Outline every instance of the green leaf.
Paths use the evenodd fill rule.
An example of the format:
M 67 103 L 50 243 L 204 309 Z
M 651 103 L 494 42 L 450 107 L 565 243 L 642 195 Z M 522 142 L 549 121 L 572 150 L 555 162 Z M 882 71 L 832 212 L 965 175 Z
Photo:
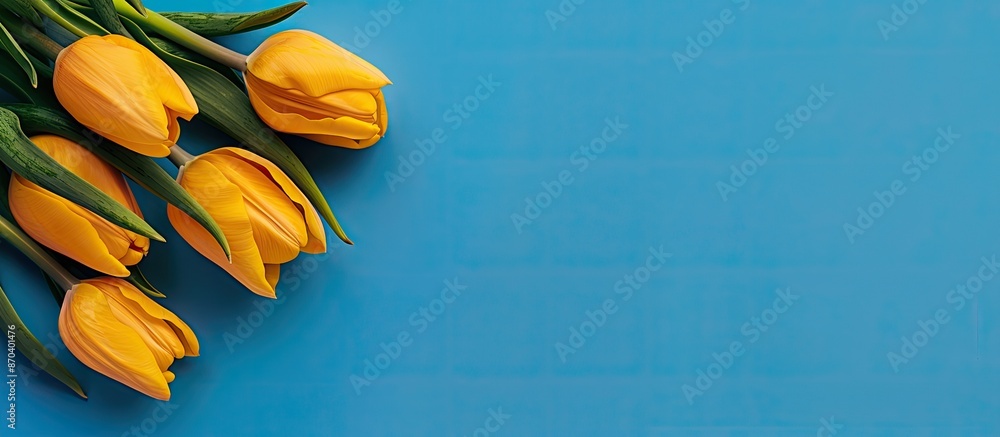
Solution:
M 208 13 L 186 12 L 162 12 L 161 15 L 203 36 L 210 37 L 229 35 L 246 32 L 263 28 L 276 24 L 288 18 L 307 4 L 303 1 L 297 1 L 286 5 L 258 12 L 246 13 Z
M 113 224 L 158 241 L 166 241 L 151 226 L 126 207 L 61 165 L 32 143 L 21 130 L 18 117 L 9 110 L 0 108 L 0 160 L 22 177 L 101 216 Z
M 140 27 L 130 20 L 123 18 L 123 23 L 137 41 L 145 45 L 171 66 L 184 81 L 194 96 L 200 111 L 199 116 L 240 142 L 240 146 L 248 149 L 271 161 L 285 172 L 298 186 L 331 226 L 337 236 L 347 244 L 353 244 L 343 231 L 318 186 L 301 161 L 275 133 L 259 119 L 251 105 L 248 97 L 234 84 L 211 68 L 174 56 L 153 42 Z
M 7 30 L 1 23 L 0 30 L 3 30 L 0 34 L 0 44 L 29 78 L 31 83 L 32 87 L 36 87 L 38 82 L 37 74 L 32 63 L 11 34 Z
M 64 28 L 81 38 L 90 35 L 108 35 L 110 32 L 77 10 L 71 5 L 63 0 L 33 0 L 33 4 L 38 11 Z
M 89 2 L 97 22 L 112 33 L 125 36 L 131 38 L 128 32 L 123 26 L 116 11 L 113 0 L 90 0 Z
M 32 134 L 45 133 L 61 136 L 84 146 L 121 171 L 146 189 L 187 214 L 203 226 L 220 244 L 227 256 L 230 256 L 230 247 L 220 227 L 204 208 L 161 167 L 152 159 L 124 148 L 91 132 L 78 123 L 62 110 L 55 110 L 34 105 L 16 104 L 5 104 L 0 107 L 9 110 L 19 117 L 23 130 Z
M 135 286 L 140 290 L 150 296 L 160 298 L 165 298 L 166 296 L 152 285 L 148 281 L 140 271 L 138 266 L 134 266 L 130 268 L 131 275 L 127 279 L 131 284 Z
M 22 18 L 28 21 L 33 25 L 37 27 L 42 27 L 44 23 L 41 18 L 29 2 L 29 0 L 5 0 L 0 1 L 0 5 L 10 11 L 16 14 Z
M 34 364 L 64 384 L 86 400 L 87 396 L 75 378 L 59 361 L 31 332 L 24 324 L 16 312 L 4 291 L 0 288 L 0 318 L 5 324 L 4 329 L 14 332 L 15 345 L 20 352 Z M 8 325 L 13 325 L 13 329 Z

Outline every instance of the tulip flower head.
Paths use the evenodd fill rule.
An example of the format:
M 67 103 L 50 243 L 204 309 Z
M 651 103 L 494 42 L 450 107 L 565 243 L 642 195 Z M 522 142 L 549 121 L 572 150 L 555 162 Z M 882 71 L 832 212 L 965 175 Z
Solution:
M 179 117 L 188 120 L 198 113 L 197 105 L 189 89 L 174 71 L 145 47 L 130 39 L 117 35 L 87 36 L 75 42 L 60 52 L 55 64 L 53 80 L 54 90 L 59 101 L 74 118 L 87 127 L 105 137 L 140 154 L 155 157 L 166 157 L 180 135 Z
M 59 317 L 59 332 L 65 344 L 75 357 L 92 369 L 151 397 L 166 401 L 171 397 L 168 385 L 176 377 L 168 369 L 175 359 L 199 355 L 199 343 L 191 329 L 173 313 L 164 308 L 126 281 L 116 278 L 99 278 L 84 281 L 67 292 Z
M 277 131 L 299 135 L 324 144 L 356 149 L 369 147 L 385 136 L 388 118 L 384 97 L 381 88 L 392 83 L 380 70 L 361 58 L 317 34 L 300 30 L 291 30 L 276 34 L 269 38 L 248 57 L 245 78 L 251 103 L 262 120 Z
M 148 252 L 150 243 L 148 238 L 117 226 L 92 212 L 33 183 L 14 173 L 11 178 L 9 189 L 9 204 L 15 220 L 27 234 L 43 245 L 93 269 L 112 276 L 125 277 L 129 276 L 128 266 L 136 265 Z M 30 138 L 32 142 L 55 160 L 72 172 L 104 192 L 141 217 L 141 212 L 130 188 L 121 173 L 81 145 L 61 137 L 50 135 L 43 135 Z
M 280 265 L 291 261 L 301 253 L 323 253 L 326 249 L 325 229 L 316 210 L 300 190 L 283 171 L 269 161 L 249 151 L 227 147 L 208 152 L 183 165 L 178 175 L 178 183 L 199 202 L 219 225 L 230 245 L 232 260 L 228 260 L 223 250 L 203 227 L 177 208 L 168 205 L 168 218 L 179 234 L 200 253 L 224 269 L 253 292 L 266 297 L 275 298 L 275 287 L 280 275 Z

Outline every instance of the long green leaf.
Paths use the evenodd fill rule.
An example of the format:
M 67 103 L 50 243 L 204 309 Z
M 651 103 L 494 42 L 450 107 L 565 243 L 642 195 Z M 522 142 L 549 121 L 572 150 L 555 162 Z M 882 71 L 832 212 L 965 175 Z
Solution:
M 240 145 L 268 159 L 284 171 L 298 186 L 331 226 L 337 236 L 347 244 L 353 244 L 342 229 L 318 186 L 301 161 L 281 139 L 257 117 L 246 94 L 230 81 L 211 68 L 174 56 L 153 42 L 140 27 L 130 20 L 123 18 L 123 23 L 136 40 L 145 45 L 171 66 L 187 85 L 195 98 L 201 115 L 211 124 L 239 141 Z
M 41 18 L 31 5 L 28 0 L 4 0 L 0 2 L 0 6 L 1 6 L 21 17 L 37 27 L 40 27 L 44 24 Z
M 32 3 L 37 10 L 42 14 L 79 37 L 83 37 L 89 35 L 106 35 L 110 33 L 104 28 L 75 9 L 65 1 L 61 0 L 33 0 Z
M 16 348 L 34 364 L 64 384 L 86 400 L 87 395 L 74 377 L 59 361 L 31 332 L 24 324 L 16 312 L 4 291 L 0 288 L 0 317 L 7 326 L 3 329 L 13 331 Z M 11 324 L 14 328 L 10 329 Z
M 22 177 L 101 216 L 113 224 L 158 241 L 165 241 L 161 235 L 133 212 L 83 179 L 68 170 L 46 154 L 29 140 L 20 128 L 18 117 L 9 110 L 0 108 L 0 160 Z
M 38 82 L 37 73 L 33 65 L 25 53 L 21 48 L 14 38 L 2 24 L 0 24 L 0 30 L 3 30 L 0 34 L 0 44 L 7 53 L 12 57 L 14 61 L 23 71 L 28 77 L 31 83 L 32 87 L 36 87 Z
M 187 12 L 162 12 L 161 15 L 203 36 L 212 37 L 228 35 L 246 32 L 263 28 L 276 24 L 288 18 L 306 5 L 305 1 L 299 1 L 263 11 L 247 13 L 209 13 Z
M 220 227 L 204 208 L 161 167 L 152 159 L 124 148 L 94 134 L 71 118 L 67 113 L 34 105 L 16 104 L 6 104 L 0 106 L 12 112 L 19 117 L 23 131 L 30 133 L 46 133 L 62 136 L 86 147 L 148 190 L 184 212 L 203 226 L 220 244 L 227 256 L 230 256 L 230 247 Z

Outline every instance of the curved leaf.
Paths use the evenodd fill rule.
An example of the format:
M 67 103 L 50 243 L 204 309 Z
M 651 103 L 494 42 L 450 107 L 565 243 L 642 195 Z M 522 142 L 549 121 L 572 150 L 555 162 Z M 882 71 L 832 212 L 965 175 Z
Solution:
M 39 12 L 77 36 L 82 38 L 88 35 L 106 35 L 110 33 L 101 26 L 72 7 L 63 0 L 34 0 L 32 3 Z
M 130 20 L 122 18 L 123 23 L 137 41 L 145 45 L 171 66 L 187 85 L 194 96 L 199 108 L 199 115 L 211 124 L 240 142 L 240 146 L 250 150 L 270 160 L 285 172 L 297 185 L 331 226 L 337 236 L 347 244 L 353 244 L 342 229 L 318 186 L 301 161 L 277 135 L 258 118 L 246 94 L 226 78 L 211 68 L 174 56 L 152 41 L 139 26 Z
M 35 26 L 40 27 L 43 25 L 42 19 L 31 5 L 28 0 L 5 0 L 0 2 L 0 6 L 1 6 L 23 18 Z
M 4 291 L 0 287 L 0 317 L 5 325 L 13 325 L 14 338 L 17 349 L 34 364 L 64 384 L 86 400 L 87 396 L 75 378 L 59 361 L 31 332 L 24 324 L 16 312 Z M 10 326 L 5 326 L 4 330 L 9 330 Z
M 305 1 L 299 1 L 263 11 L 247 13 L 209 13 L 187 12 L 160 12 L 161 15 L 203 36 L 210 37 L 229 35 L 251 31 L 271 26 L 288 18 L 306 5 Z
M 47 133 L 61 136 L 84 146 L 121 171 L 146 189 L 184 212 L 201 224 L 216 240 L 228 256 L 230 252 L 230 247 L 220 227 L 202 206 L 187 192 L 161 167 L 152 159 L 124 148 L 91 132 L 79 124 L 63 111 L 50 109 L 34 105 L 16 104 L 6 104 L 0 106 L 12 112 L 20 118 L 23 131 L 31 133 Z
M 8 54 L 12 57 L 14 61 L 23 71 L 28 77 L 33 88 L 36 87 L 38 82 L 37 73 L 33 65 L 25 53 L 21 48 L 14 38 L 2 24 L 0 24 L 0 44 Z
M 18 117 L 9 110 L 0 108 L 0 160 L 22 177 L 99 215 L 113 224 L 158 241 L 166 241 L 153 228 L 129 209 L 55 161 L 30 141 L 21 130 Z
M 140 271 L 138 266 L 134 266 L 130 268 L 131 275 L 126 280 L 143 292 L 152 297 L 162 298 L 166 298 L 166 296 L 152 285 Z

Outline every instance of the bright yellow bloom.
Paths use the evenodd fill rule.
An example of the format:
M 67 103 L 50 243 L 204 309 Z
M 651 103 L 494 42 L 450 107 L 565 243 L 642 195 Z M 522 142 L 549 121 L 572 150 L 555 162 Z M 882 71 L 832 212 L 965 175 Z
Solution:
M 187 86 L 174 71 L 145 47 L 130 39 L 117 35 L 87 36 L 73 43 L 59 54 L 54 71 L 54 90 L 59 101 L 80 123 L 107 138 L 138 153 L 154 157 L 165 157 L 180 136 L 179 117 L 189 121 L 198 111 L 197 105 Z
M 180 235 L 200 253 L 221 267 L 255 293 L 275 299 L 275 288 L 280 275 L 280 265 L 296 258 L 300 252 L 311 253 L 322 253 L 326 251 L 325 230 L 317 212 L 297 186 L 273 163 L 249 151 L 235 148 L 221 148 L 199 156 L 182 167 L 177 180 L 208 212 L 221 228 L 231 247 L 232 263 L 227 259 L 223 250 L 205 229 L 186 214 L 172 206 L 168 206 L 168 218 Z
M 116 226 L 100 216 L 25 179 L 15 173 L 11 178 L 9 190 L 9 202 L 14 218 L 25 232 L 40 243 L 93 269 L 109 275 L 123 277 L 129 276 L 128 266 L 136 265 L 148 252 L 150 242 L 148 238 Z M 40 135 L 30 139 L 47 154 L 72 172 L 104 192 L 141 217 L 141 212 L 130 188 L 120 172 L 80 145 L 61 137 L 50 135 Z
M 189 326 L 172 313 L 145 295 L 128 282 L 117 278 L 98 278 L 84 281 L 68 292 L 61 309 L 58 327 L 63 341 L 75 357 L 92 369 L 153 398 L 167 401 L 170 397 L 169 383 L 176 377 L 168 369 L 175 359 L 199 355 L 199 343 Z
M 245 78 L 250 99 L 259 116 L 276 131 L 300 135 L 320 143 L 356 149 L 371 146 L 385 136 L 388 120 L 387 110 L 381 88 L 392 83 L 381 71 L 366 61 L 317 34 L 300 30 L 292 30 L 279 33 L 269 38 L 248 57 Z

